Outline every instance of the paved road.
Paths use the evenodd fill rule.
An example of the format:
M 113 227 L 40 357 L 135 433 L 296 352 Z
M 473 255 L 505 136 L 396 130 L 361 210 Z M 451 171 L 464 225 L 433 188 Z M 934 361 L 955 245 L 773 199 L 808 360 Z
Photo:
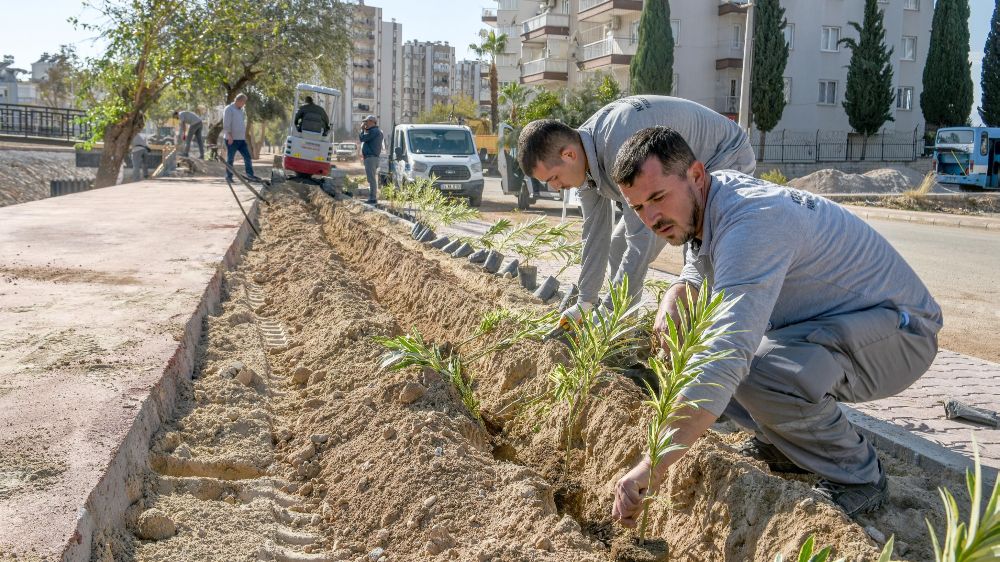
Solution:
M 1000 233 L 983 230 L 914 224 L 893 221 L 871 220 L 871 224 L 903 255 L 928 286 L 943 308 L 945 315 L 945 327 L 941 335 L 941 347 L 994 362 L 1000 362 L 1000 282 Z M 561 214 L 561 202 L 541 200 L 525 213 L 516 212 L 516 198 L 501 194 L 498 178 L 487 178 L 482 211 L 486 222 L 492 222 L 503 215 L 516 221 L 526 216 L 546 216 L 557 221 Z M 675 275 L 679 270 L 683 260 L 679 249 L 667 247 L 653 265 L 655 269 Z M 579 213 L 571 212 L 570 217 L 579 221 Z

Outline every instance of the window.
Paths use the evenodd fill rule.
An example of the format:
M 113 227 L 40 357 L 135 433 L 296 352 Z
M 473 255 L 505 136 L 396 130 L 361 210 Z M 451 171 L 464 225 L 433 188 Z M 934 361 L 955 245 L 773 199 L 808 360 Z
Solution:
M 824 26 L 823 25 L 821 35 L 821 50 L 829 52 L 839 52 L 840 48 L 839 44 L 840 36 L 840 27 Z
M 742 48 L 743 41 L 743 37 L 742 28 L 739 24 L 733 24 L 731 32 L 731 45 L 732 49 L 738 49 Z
M 671 22 L 671 29 L 675 46 L 680 45 L 680 40 L 681 24 L 680 20 L 674 19 Z
M 791 103 L 791 95 L 792 79 L 789 77 L 783 77 L 783 93 L 784 101 L 787 105 Z
M 793 49 L 794 45 L 794 24 L 788 23 L 783 30 L 784 38 L 789 50 Z
M 827 105 L 832 105 L 836 104 L 837 98 L 837 81 L 821 80 L 819 82 L 819 87 L 818 104 Z
M 898 87 L 896 93 L 896 110 L 912 110 L 913 94 L 913 87 Z
M 919 0 L 904 0 L 903 6 L 905 10 L 912 10 L 919 11 Z
M 630 39 L 633 44 L 638 43 L 638 38 L 639 20 L 635 20 L 630 25 Z M 674 39 L 676 43 L 676 36 Z
M 916 46 L 917 36 L 902 36 L 902 60 L 911 61 L 916 60 Z
M 670 95 L 676 97 L 678 96 L 679 80 L 679 74 L 673 74 L 672 81 L 672 85 Z

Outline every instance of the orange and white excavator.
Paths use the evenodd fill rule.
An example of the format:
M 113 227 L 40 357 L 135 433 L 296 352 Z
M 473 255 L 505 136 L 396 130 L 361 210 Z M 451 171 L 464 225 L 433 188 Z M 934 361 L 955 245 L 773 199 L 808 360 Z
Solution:
M 332 118 L 336 105 L 341 95 L 339 90 L 325 87 L 301 83 L 296 86 L 293 115 L 298 114 L 307 97 L 326 114 L 326 124 L 317 118 L 292 119 L 289 128 L 289 133 L 284 147 L 283 166 L 286 171 L 293 172 L 297 177 L 328 176 L 335 156 L 333 133 L 335 127 Z M 310 109 L 308 117 L 315 117 L 319 113 L 314 109 Z

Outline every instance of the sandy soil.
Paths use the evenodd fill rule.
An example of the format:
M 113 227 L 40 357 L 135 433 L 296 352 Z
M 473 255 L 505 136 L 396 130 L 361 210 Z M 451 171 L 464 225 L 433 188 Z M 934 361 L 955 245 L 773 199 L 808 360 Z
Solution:
M 473 419 L 451 386 L 433 372 L 386 373 L 377 369 L 381 350 L 372 338 L 417 329 L 430 341 L 453 344 L 471 333 L 483 313 L 498 306 L 541 311 L 541 307 L 522 289 L 408 240 L 406 227 L 352 205 L 334 202 L 314 188 L 280 188 L 262 215 L 262 235 L 237 270 L 227 275 L 225 302 L 207 321 L 193 380 L 182 391 L 181 409 L 159 432 L 152 447 L 141 500 L 131 507 L 127 526 L 104 534 L 94 557 L 100 560 L 567 560 L 608 560 L 610 541 L 624 534 L 610 522 L 611 483 L 634 462 L 642 437 L 641 391 L 620 375 L 599 388 L 574 439 L 569 478 L 563 475 L 562 409 L 538 418 L 520 405 L 544 391 L 549 370 L 566 356 L 561 343 L 522 343 L 471 368 L 486 424 Z M 943 483 L 960 493 L 959 485 L 890 459 L 891 504 L 859 526 L 809 491 L 809 478 L 785 478 L 739 456 L 731 446 L 747 437 L 721 426 L 673 468 L 661 501 L 653 506 L 650 536 L 665 539 L 673 560 L 772 560 L 777 552 L 791 553 L 810 532 L 850 560 L 874 560 L 879 547 L 862 528 L 866 524 L 904 543 L 896 555 L 907 560 L 932 560 L 922 517 L 940 526 L 942 515 L 934 487 Z

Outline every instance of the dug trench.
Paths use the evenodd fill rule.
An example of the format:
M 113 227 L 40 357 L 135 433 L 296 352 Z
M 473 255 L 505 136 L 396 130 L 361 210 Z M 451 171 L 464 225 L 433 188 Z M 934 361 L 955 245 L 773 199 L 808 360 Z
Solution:
M 643 393 L 630 380 L 616 375 L 598 387 L 574 434 L 570 466 L 564 466 L 563 409 L 557 406 L 543 414 L 525 406 L 544 393 L 552 367 L 567 358 L 561 342 L 524 342 L 469 367 L 486 424 L 474 419 L 448 381 L 430 370 L 384 371 L 379 365 L 384 349 L 373 339 L 418 330 L 430 342 L 453 345 L 475 331 L 483 314 L 499 307 L 542 313 L 545 309 L 520 287 L 408 239 L 406 227 L 385 215 L 332 199 L 315 188 L 293 185 L 274 190 L 261 218 L 261 235 L 236 269 L 226 275 L 224 302 L 207 320 L 192 380 L 181 389 L 180 409 L 153 438 L 148 469 L 128 490 L 133 503 L 123 527 L 102 532 L 94 548 L 94 560 L 609 560 L 613 543 L 629 536 L 610 522 L 611 485 L 637 459 L 644 434 Z M 789 555 L 810 534 L 848 560 L 876 560 L 880 545 L 868 535 L 896 535 L 898 560 L 934 560 L 923 522 L 926 515 L 939 529 L 944 516 L 933 488 L 945 483 L 964 500 L 955 482 L 886 457 L 892 484 L 889 506 L 857 524 L 810 491 L 810 478 L 771 474 L 764 465 L 741 458 L 731 446 L 747 436 L 721 427 L 694 446 L 672 470 L 651 509 L 648 536 L 665 540 L 672 560 L 772 560 L 778 551 Z

